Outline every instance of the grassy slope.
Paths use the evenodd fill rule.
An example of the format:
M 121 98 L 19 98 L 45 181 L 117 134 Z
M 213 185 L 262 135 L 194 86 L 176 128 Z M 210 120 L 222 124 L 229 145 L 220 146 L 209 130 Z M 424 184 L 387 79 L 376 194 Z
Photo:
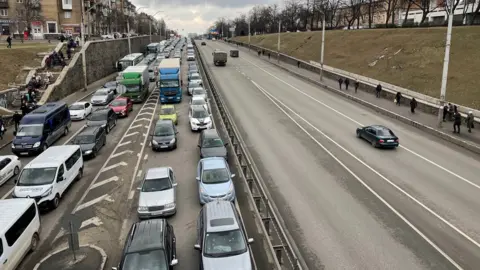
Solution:
M 445 46 L 446 28 L 424 28 L 420 29 L 384 29 L 353 31 L 326 31 L 325 64 L 334 67 L 380 80 L 438 98 L 440 94 L 441 78 Z M 479 72 L 480 62 L 480 27 L 458 27 L 453 29 L 451 53 L 447 90 L 447 100 L 463 105 L 480 109 L 480 76 Z M 321 32 L 304 32 L 300 33 L 283 33 L 281 37 L 281 52 L 307 61 L 312 60 L 319 62 L 321 43 Z M 277 33 L 272 35 L 252 36 L 251 43 L 276 50 L 277 46 Z M 382 55 L 386 56 L 377 62 L 374 67 L 368 66 Z M 236 37 L 243 42 L 248 42 L 248 37 Z M 394 55 L 400 48 L 400 52 Z

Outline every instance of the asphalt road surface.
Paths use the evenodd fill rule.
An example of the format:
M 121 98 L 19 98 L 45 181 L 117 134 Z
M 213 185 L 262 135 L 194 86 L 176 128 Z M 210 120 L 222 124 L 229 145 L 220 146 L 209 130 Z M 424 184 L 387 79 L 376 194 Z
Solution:
M 310 269 L 320 269 L 323 265 L 328 269 L 476 269 L 480 264 L 480 213 L 480 159 L 476 155 L 408 126 L 303 81 L 240 48 L 240 58 L 229 58 L 226 67 L 215 67 L 212 62 L 212 51 L 217 48 L 227 51 L 233 47 L 220 41 L 207 41 L 207 46 L 198 46 L 213 72 L 214 78 L 236 121 L 263 177 L 266 181 L 288 227 Z M 373 148 L 369 143 L 356 138 L 355 129 L 361 125 L 382 124 L 388 126 L 399 136 L 401 147 L 394 150 L 381 150 Z

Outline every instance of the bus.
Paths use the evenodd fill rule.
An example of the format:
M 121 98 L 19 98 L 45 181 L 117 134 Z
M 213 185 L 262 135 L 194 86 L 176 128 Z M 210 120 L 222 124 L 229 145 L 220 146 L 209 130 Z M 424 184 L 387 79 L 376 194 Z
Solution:
M 118 71 L 122 71 L 126 69 L 127 67 L 131 66 L 135 66 L 142 62 L 144 58 L 144 55 L 141 53 L 133 53 L 128 55 L 127 55 L 121 59 L 116 63 L 116 67 Z
M 159 50 L 160 48 L 160 44 L 158 43 L 151 43 L 146 46 L 146 52 L 147 56 L 149 54 L 157 54 L 161 51 Z

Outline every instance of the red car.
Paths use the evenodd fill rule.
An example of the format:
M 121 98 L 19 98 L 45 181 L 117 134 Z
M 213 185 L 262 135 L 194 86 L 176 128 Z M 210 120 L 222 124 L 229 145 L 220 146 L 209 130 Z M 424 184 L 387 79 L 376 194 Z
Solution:
M 118 97 L 112 101 L 109 105 L 117 115 L 123 117 L 127 117 L 129 113 L 133 110 L 133 103 L 131 99 L 127 97 Z

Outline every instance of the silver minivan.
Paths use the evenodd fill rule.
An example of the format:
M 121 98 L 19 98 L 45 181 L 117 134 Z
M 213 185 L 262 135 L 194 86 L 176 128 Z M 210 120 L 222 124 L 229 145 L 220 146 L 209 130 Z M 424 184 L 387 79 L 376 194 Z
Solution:
M 168 167 L 160 167 L 158 168 L 152 168 L 148 169 L 143 180 L 141 185 L 138 189 L 140 193 L 138 205 L 138 216 L 142 219 L 174 215 L 176 212 L 176 188 L 177 184 L 174 173 L 172 168 Z
M 236 209 L 234 204 L 228 201 L 220 200 L 206 203 L 201 210 L 197 222 L 197 243 L 193 246 L 201 252 L 200 269 L 207 270 L 219 269 L 240 270 L 249 270 L 253 269 L 252 265 L 249 245 L 254 241 L 252 237 L 248 239 L 240 216 Z

